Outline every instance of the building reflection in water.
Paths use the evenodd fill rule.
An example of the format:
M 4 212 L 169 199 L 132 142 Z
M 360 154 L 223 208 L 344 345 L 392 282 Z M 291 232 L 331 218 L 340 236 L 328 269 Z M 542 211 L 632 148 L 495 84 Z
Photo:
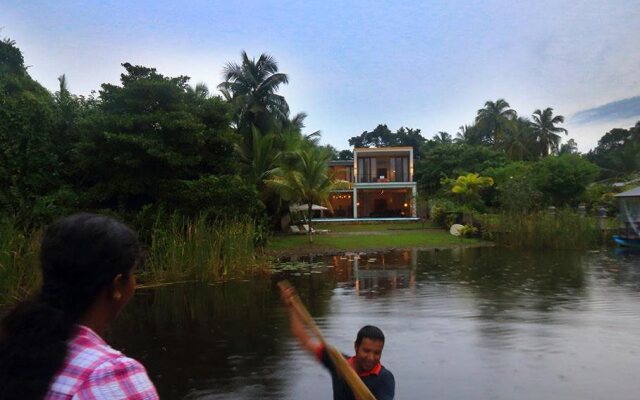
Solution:
M 417 249 L 403 251 L 366 253 L 362 252 L 347 252 L 343 254 L 332 256 L 332 262 L 336 279 L 338 283 L 349 285 L 354 287 L 357 293 L 362 294 L 399 288 L 415 288 L 417 263 Z

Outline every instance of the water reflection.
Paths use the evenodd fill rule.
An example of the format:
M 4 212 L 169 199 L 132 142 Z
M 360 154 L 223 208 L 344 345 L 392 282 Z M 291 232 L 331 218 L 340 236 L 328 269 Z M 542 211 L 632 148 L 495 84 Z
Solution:
M 331 257 L 331 261 L 334 268 L 336 281 L 343 284 L 353 285 L 357 294 L 372 294 L 400 288 L 407 288 L 415 286 L 417 263 L 417 249 L 393 252 L 367 253 L 360 252 L 356 253 L 349 252 Z
M 398 398 L 477 399 L 603 398 L 630 399 L 640 390 L 640 382 L 633 375 L 640 365 L 640 253 L 593 252 L 522 252 L 496 248 L 456 248 L 447 250 L 347 253 L 326 257 L 304 257 L 300 268 L 265 279 L 221 285 L 176 285 L 140 292 L 110 332 L 111 343 L 144 362 L 164 399 L 198 398 L 213 399 L 330 399 L 330 380 L 324 371 L 299 348 L 292 337 L 274 285 L 281 277 L 290 279 L 329 340 L 345 351 L 350 351 L 356 329 L 367 322 L 381 326 L 388 338 L 383 361 L 397 375 Z

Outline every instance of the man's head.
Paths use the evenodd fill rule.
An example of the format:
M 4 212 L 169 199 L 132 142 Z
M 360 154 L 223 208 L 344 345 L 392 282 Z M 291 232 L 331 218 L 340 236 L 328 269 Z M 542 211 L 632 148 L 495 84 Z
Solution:
M 368 371 L 375 367 L 380 361 L 385 339 L 383 332 L 378 327 L 367 325 L 359 330 L 355 343 L 355 367 L 358 372 Z

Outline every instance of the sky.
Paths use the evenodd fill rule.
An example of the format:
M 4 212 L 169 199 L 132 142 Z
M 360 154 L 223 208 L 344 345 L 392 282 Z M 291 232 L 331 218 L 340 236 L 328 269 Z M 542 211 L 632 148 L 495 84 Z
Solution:
M 227 62 L 239 62 L 242 49 L 256 59 L 262 52 L 272 55 L 291 83 L 281 89 L 293 113 L 307 112 L 306 131 L 322 131 L 323 143 L 342 149 L 348 148 L 348 139 L 383 123 L 394 131 L 401 127 L 419 128 L 427 139 L 442 130 L 454 135 L 462 124 L 472 124 L 477 112 L 487 100 L 505 99 L 521 116 L 530 116 L 534 110 L 552 107 L 555 114 L 563 115 L 569 133 L 563 140 L 574 139 L 583 153 L 596 146 L 600 137 L 613 127 L 630 128 L 640 119 L 640 0 L 540 1 L 338 1 L 334 0 L 268 1 L 163 1 L 119 1 L 97 0 L 65 1 L 0 0 L 0 36 L 12 39 L 22 51 L 31 76 L 51 91 L 57 90 L 59 76 L 65 73 L 71 93 L 87 95 L 104 83 L 118 83 L 124 62 L 153 67 L 166 76 L 190 75 L 192 85 L 203 81 L 213 92 L 222 79 L 222 71 Z

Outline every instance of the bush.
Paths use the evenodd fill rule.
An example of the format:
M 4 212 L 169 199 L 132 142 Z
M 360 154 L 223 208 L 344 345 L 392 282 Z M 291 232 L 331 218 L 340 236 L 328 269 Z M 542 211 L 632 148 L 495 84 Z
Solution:
M 534 178 L 536 182 L 537 189 L 542 192 L 548 204 L 559 206 L 572 205 L 577 205 L 587 186 L 595 179 L 599 172 L 599 168 L 579 155 L 571 154 L 567 154 L 555 157 L 548 157 L 538 162 L 536 165 Z

